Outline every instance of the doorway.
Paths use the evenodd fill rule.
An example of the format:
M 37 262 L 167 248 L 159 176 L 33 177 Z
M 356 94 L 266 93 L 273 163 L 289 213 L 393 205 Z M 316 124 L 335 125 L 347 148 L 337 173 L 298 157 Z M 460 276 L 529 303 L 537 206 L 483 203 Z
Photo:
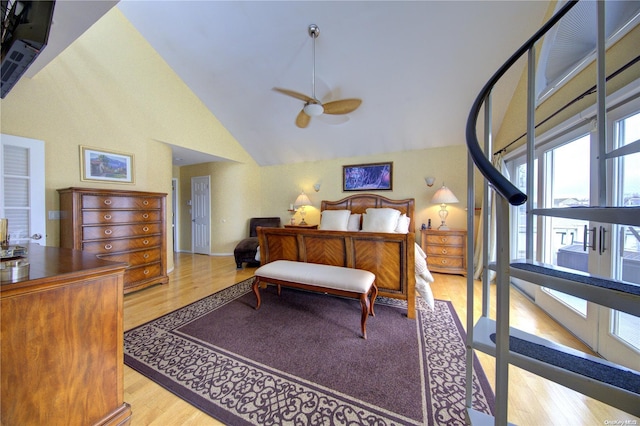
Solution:
M 210 222 L 211 218 L 210 211 L 210 176 L 191 177 L 191 210 L 192 232 L 192 253 L 210 255 L 211 251 L 210 242 L 210 233 L 211 227 Z
M 24 245 L 31 243 L 46 245 L 46 216 L 45 193 L 45 158 L 43 141 L 3 134 L 0 139 L 0 178 L 3 182 L 0 186 L 0 217 L 8 219 L 8 233 L 11 245 Z M 51 219 L 55 219 L 55 212 L 51 212 L 53 216 Z

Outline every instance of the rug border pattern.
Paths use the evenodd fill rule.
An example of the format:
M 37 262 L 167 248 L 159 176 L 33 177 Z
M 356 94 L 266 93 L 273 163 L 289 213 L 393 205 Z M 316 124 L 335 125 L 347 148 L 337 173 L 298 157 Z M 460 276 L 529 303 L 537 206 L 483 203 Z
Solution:
M 455 327 L 462 338 L 462 349 L 458 347 L 454 351 L 466 350 L 464 330 L 450 302 L 439 300 L 433 313 L 421 298 L 417 298 L 418 331 L 422 362 L 423 414 L 428 418 L 420 421 L 374 406 L 365 402 L 245 358 L 178 332 L 174 330 L 250 292 L 253 277 L 234 285 L 154 320 L 125 332 L 125 364 L 152 379 L 178 396 L 185 398 L 181 393 L 188 392 L 193 405 L 221 421 L 248 424 L 326 424 L 360 424 L 367 425 L 422 424 L 426 420 L 428 424 L 456 423 L 465 416 L 464 370 L 462 374 L 462 392 L 455 393 L 458 405 L 462 402 L 462 407 L 451 411 L 450 405 L 426 404 L 429 400 L 434 401 L 432 393 L 447 392 L 448 385 L 442 381 L 451 374 L 451 366 L 443 359 L 435 360 L 432 366 L 428 361 L 426 323 L 429 315 L 443 315 L 437 310 L 446 306 Z M 476 356 L 474 354 L 474 409 L 493 413 L 493 394 L 485 376 L 479 377 L 476 371 L 482 371 Z M 379 297 L 378 303 L 406 309 L 406 301 Z M 253 397 L 247 398 L 241 392 L 247 392 Z M 229 387 L 229 378 L 236 385 Z M 217 408 L 213 413 L 211 404 Z

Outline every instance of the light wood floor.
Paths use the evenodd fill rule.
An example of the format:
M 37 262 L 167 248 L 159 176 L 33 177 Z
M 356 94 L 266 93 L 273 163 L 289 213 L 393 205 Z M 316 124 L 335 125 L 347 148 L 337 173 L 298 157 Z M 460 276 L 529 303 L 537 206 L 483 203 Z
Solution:
M 170 284 L 156 286 L 126 295 L 124 299 L 124 322 L 126 331 L 252 276 L 254 268 L 237 271 L 232 257 L 213 257 L 201 255 L 177 254 L 175 258 L 175 269 L 170 275 Z M 615 424 L 640 425 L 640 418 L 632 416 L 515 367 L 510 367 L 509 421 L 519 425 L 596 425 Z M 165 426 L 174 425 L 220 425 L 220 423 L 125 365 L 124 383 L 125 387 L 124 398 L 132 407 L 134 426 L 151 425 Z M 583 351 L 588 349 L 518 292 L 512 291 L 511 325 Z M 435 282 L 431 285 L 436 299 L 451 300 L 462 322 L 466 327 L 466 278 L 452 275 L 434 274 Z M 479 358 L 491 383 L 494 379 L 494 358 L 480 353 Z M 478 303 L 474 310 L 477 317 L 481 309 Z

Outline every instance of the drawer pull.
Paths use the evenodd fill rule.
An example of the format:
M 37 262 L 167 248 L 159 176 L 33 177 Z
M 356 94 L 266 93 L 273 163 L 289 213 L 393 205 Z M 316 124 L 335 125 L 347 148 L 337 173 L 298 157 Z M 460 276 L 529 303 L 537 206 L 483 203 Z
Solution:
M 149 227 L 146 226 L 142 228 L 144 232 L 148 232 L 149 231 Z
M 107 229 L 104 231 L 105 235 L 110 235 L 112 234 L 112 230 L 111 229 Z
M 446 237 L 442 237 L 441 240 L 442 243 L 446 243 L 447 242 L 447 238 Z
M 113 202 L 109 199 L 105 199 L 107 200 L 104 200 L 104 204 L 107 205 L 111 205 L 112 203 Z
M 147 271 L 145 268 L 144 273 L 146 275 L 150 273 L 148 269 Z
M 147 259 L 148 257 L 149 259 L 149 254 L 147 253 L 146 252 L 143 256 L 143 258 Z
M 111 215 L 107 214 L 105 214 L 104 217 L 105 220 L 109 220 L 113 217 Z
M 143 244 L 148 245 L 149 244 L 149 240 L 143 240 Z
M 114 247 L 110 244 L 107 244 L 103 247 L 107 250 L 109 250 L 113 248 Z
M 441 261 L 442 264 L 447 264 L 447 260 L 444 259 L 442 260 Z
M 149 203 L 148 200 L 144 200 L 143 203 L 146 207 Z
M 447 250 L 446 249 L 442 249 L 442 254 L 447 254 Z
M 143 218 L 146 219 L 150 218 L 149 217 L 149 215 L 145 213 L 144 215 L 143 213 Z

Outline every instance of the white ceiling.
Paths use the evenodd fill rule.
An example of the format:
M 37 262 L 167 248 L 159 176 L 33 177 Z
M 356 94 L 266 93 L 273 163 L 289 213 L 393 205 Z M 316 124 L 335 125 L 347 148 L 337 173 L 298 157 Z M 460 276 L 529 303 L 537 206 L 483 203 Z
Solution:
M 492 73 L 540 26 L 548 5 L 546 1 L 168 1 L 122 0 L 117 6 L 171 67 L 260 165 L 272 165 L 429 148 L 464 143 L 464 128 L 471 104 Z M 348 121 L 337 125 L 314 117 L 306 129 L 296 128 L 294 121 L 304 102 L 273 91 L 272 87 L 281 87 L 311 95 L 312 41 L 306 30 L 311 23 L 319 25 L 320 35 L 316 41 L 316 95 L 322 101 L 352 98 L 363 99 L 360 108 L 348 115 Z M 520 73 L 514 73 L 493 99 L 495 120 L 497 126 Z M 174 154 L 182 159 L 181 164 L 217 160 L 188 150 Z M 58 8 L 76 4 L 59 0 Z

